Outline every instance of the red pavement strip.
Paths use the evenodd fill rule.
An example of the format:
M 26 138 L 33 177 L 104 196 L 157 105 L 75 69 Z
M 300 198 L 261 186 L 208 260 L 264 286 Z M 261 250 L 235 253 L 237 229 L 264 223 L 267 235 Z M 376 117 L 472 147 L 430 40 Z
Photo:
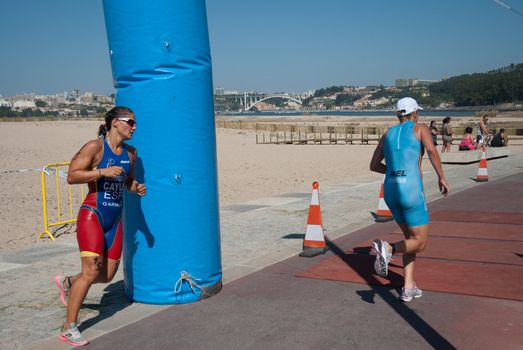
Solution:
M 460 211 L 438 211 L 431 214 L 431 219 L 437 221 L 429 226 L 430 239 L 425 251 L 418 255 L 416 262 L 416 270 L 425 272 L 416 274 L 416 282 L 422 289 L 442 292 L 523 301 L 523 227 L 523 215 L 518 213 L 502 212 Z M 393 233 L 368 240 L 363 242 L 341 257 L 335 256 L 296 274 L 297 277 L 302 277 L 388 286 L 401 287 L 403 283 L 401 258 L 397 255 L 389 267 L 389 276 L 385 278 L 378 277 L 373 270 L 374 257 L 368 254 L 372 240 L 379 238 L 391 242 L 401 241 L 403 235 L 396 229 Z
M 497 224 L 506 224 L 523 225 L 523 214 L 511 212 L 491 211 L 476 211 L 454 210 L 450 211 L 441 210 L 443 211 L 438 211 L 430 215 L 431 221 L 439 221 L 462 222 L 473 222 Z
M 439 261 L 432 259 L 416 259 L 416 268 L 423 272 L 416 275 L 416 283 L 424 290 L 512 300 L 523 301 L 523 266 L 468 262 L 446 261 Z M 375 284 L 384 286 L 401 287 L 403 283 L 402 270 L 402 265 L 393 263 L 389 267 L 389 275 L 386 279 L 376 276 L 373 270 L 374 256 L 362 254 L 348 254 L 342 259 L 335 257 L 331 258 L 311 268 L 295 275 L 299 277 L 303 277 L 336 281 L 353 282 L 364 284 Z
M 523 227 L 520 225 L 481 223 L 461 222 L 454 222 L 450 225 L 446 222 L 431 221 L 429 227 L 429 237 L 441 236 L 442 237 L 454 237 L 463 238 L 486 239 L 516 241 L 523 241 Z M 397 227 L 391 232 L 395 234 L 402 234 L 401 228 Z
M 429 241 L 425 250 L 416 257 L 419 259 L 434 259 L 450 261 L 460 261 L 497 264 L 523 266 L 523 258 L 517 254 L 523 254 L 523 241 L 517 241 L 474 239 L 465 239 L 433 236 L 429 238 Z M 352 252 L 362 253 L 368 253 L 373 240 L 368 240 L 354 248 Z M 403 240 L 403 235 L 399 234 L 392 234 L 383 236 L 378 237 L 388 242 L 397 242 Z M 393 261 L 401 262 L 401 255 L 395 255 Z

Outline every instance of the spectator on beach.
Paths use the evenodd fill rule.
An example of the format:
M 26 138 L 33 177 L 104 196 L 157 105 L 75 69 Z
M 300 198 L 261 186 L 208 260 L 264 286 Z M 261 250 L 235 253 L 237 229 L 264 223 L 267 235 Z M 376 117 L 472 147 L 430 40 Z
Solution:
M 429 217 L 426 205 L 421 174 L 421 149 L 425 148 L 432 165 L 438 177 L 438 187 L 445 197 L 449 191 L 449 186 L 445 178 L 439 154 L 433 143 L 431 132 L 425 124 L 417 123 L 419 118 L 418 111 L 422 109 L 413 98 L 407 97 L 400 99 L 397 103 L 397 116 L 400 124 L 391 128 L 381 138 L 370 163 L 370 170 L 380 173 L 385 174 L 384 187 L 384 200 L 391 211 L 395 220 L 403 232 L 406 239 L 392 244 L 378 239 L 373 242 L 374 250 L 377 254 L 374 267 L 378 275 L 385 277 L 388 273 L 388 264 L 395 253 L 403 254 L 404 282 L 400 298 L 403 302 L 409 302 L 414 298 L 422 297 L 422 291 L 416 285 L 414 281 L 414 262 L 417 254 L 425 249 L 428 239 L 428 229 Z
M 435 146 L 439 145 L 437 143 L 437 135 L 439 135 L 439 132 L 436 126 L 436 121 L 432 120 L 430 123 L 429 129 L 431 133 L 434 144 Z
M 472 134 L 473 130 L 472 127 L 466 127 L 464 136 L 459 145 L 459 150 L 462 151 L 474 150 L 477 146 L 473 137 L 472 138 Z
M 508 136 L 506 133 L 504 128 L 501 128 L 499 132 L 494 134 L 494 135 L 491 141 L 491 146 L 494 147 L 499 147 L 508 146 Z
M 489 118 L 488 114 L 485 114 L 480 121 L 477 126 L 477 139 L 476 141 L 478 145 L 482 145 L 487 146 L 489 143 L 491 135 L 491 133 L 488 127 L 487 126 Z
M 134 180 L 134 170 L 137 154 L 134 148 L 124 143 L 125 140 L 131 139 L 136 129 L 134 113 L 127 107 L 114 107 L 105 114 L 105 123 L 100 126 L 98 139 L 87 142 L 74 156 L 69 167 L 67 179 L 69 184 L 88 184 L 89 191 L 80 208 L 77 220 L 77 238 L 81 260 L 81 272 L 69 277 L 60 272 L 55 278 L 55 282 L 60 291 L 60 300 L 67 307 L 66 318 L 59 335 L 59 339 L 73 346 L 82 346 L 89 343 L 78 330 L 77 321 L 80 308 L 92 284 L 110 282 L 114 277 L 120 262 L 122 246 L 122 226 L 121 217 L 123 206 L 123 195 L 124 187 L 129 191 L 141 196 L 146 194 L 145 185 Z
M 491 131 L 490 129 L 491 135 L 496 135 L 497 131 L 494 127 Z M 488 142 L 488 146 L 491 146 L 491 142 L 493 137 L 492 136 Z
M 453 138 L 452 139 L 453 132 L 450 126 L 450 124 L 451 118 L 447 116 L 443 120 L 442 131 L 442 135 L 443 145 L 441 151 L 441 153 L 445 152 L 450 152 L 452 142 Z

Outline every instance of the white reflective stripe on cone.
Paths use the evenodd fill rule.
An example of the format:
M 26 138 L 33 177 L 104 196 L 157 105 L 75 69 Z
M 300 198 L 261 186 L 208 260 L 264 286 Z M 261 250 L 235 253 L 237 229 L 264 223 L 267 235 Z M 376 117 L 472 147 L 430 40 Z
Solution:
M 319 204 L 319 199 L 318 190 L 313 190 L 311 200 L 311 205 L 319 205 L 320 203 Z
M 308 224 L 306 230 L 305 240 L 310 241 L 324 241 L 324 238 L 323 229 L 321 225 L 316 225 Z
M 390 210 L 389 209 L 384 199 L 385 198 L 380 198 L 378 204 L 378 209 L 386 210 Z

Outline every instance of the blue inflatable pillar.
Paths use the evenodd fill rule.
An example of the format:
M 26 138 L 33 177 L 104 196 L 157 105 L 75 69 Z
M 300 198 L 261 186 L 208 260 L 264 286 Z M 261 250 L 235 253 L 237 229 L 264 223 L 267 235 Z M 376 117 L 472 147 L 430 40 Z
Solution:
M 211 62 L 208 35 L 205 0 L 104 0 L 103 2 L 117 105 L 130 107 L 135 113 L 137 129 L 133 137 L 128 143 L 137 148 L 136 179 L 146 184 L 148 192 L 144 198 L 126 192 L 124 200 L 123 226 L 124 230 L 123 263 L 126 294 L 134 301 L 157 304 L 168 304 L 192 302 L 216 294 L 222 287 L 216 153 Z

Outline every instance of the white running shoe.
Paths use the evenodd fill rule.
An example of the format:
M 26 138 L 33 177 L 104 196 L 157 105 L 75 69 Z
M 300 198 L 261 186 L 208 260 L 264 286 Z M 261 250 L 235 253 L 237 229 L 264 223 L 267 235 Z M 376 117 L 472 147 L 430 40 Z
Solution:
M 378 275 L 382 277 L 387 276 L 388 272 L 388 265 L 392 258 L 392 255 L 389 248 L 391 248 L 389 243 L 385 241 L 380 240 L 376 240 L 373 242 L 374 248 L 375 253 L 376 251 L 376 259 L 374 265 L 375 270 Z
M 414 282 L 413 288 L 402 288 L 400 299 L 405 302 L 409 302 L 413 300 L 413 298 L 418 298 L 422 297 L 422 290 L 417 287 Z

